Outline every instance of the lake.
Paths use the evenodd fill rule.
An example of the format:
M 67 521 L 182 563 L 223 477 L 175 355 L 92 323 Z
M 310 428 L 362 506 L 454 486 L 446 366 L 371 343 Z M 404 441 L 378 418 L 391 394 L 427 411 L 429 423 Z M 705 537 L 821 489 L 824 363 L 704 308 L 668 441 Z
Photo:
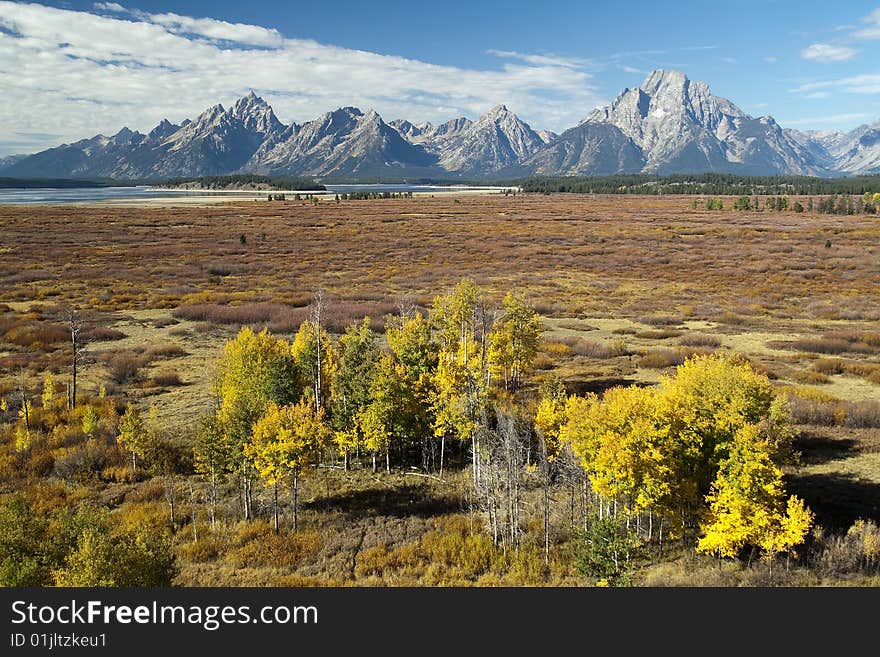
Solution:
M 0 189 L 0 204 L 56 204 L 104 201 L 205 196 L 223 196 L 231 199 L 237 196 L 252 198 L 256 195 L 280 192 L 239 190 L 223 191 L 201 190 L 177 190 L 159 189 L 147 186 L 131 187 L 79 188 L 46 188 L 24 189 L 18 188 Z M 431 193 L 460 192 L 464 190 L 497 189 L 486 187 L 413 185 L 398 184 L 331 184 L 326 186 L 328 194 L 364 192 L 410 192 Z M 284 193 L 289 195 L 306 192 L 289 191 Z

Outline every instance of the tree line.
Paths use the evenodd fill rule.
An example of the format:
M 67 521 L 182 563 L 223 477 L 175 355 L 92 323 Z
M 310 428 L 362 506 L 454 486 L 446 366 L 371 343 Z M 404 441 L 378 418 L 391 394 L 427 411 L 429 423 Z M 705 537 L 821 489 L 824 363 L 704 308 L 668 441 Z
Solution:
M 880 192 L 866 192 L 860 196 L 849 194 L 832 194 L 826 197 L 802 199 L 790 199 L 786 196 L 768 196 L 763 199 L 758 196 L 741 195 L 732 204 L 733 210 L 750 211 L 785 211 L 790 210 L 796 213 L 808 212 L 812 213 L 845 215 L 862 214 L 876 214 L 880 205 Z M 707 198 L 704 203 L 706 210 L 720 210 L 724 208 L 723 200 L 719 198 Z M 691 209 L 697 209 L 701 204 L 697 199 L 693 199 L 690 205 Z
M 153 184 L 159 187 L 169 187 L 192 186 L 202 189 L 221 189 L 251 187 L 265 188 L 279 190 L 304 190 L 325 191 L 325 186 L 312 179 L 292 177 L 278 177 L 250 174 L 207 176 L 193 177 L 175 177 L 164 179 Z
M 747 176 L 736 174 L 714 173 L 698 174 L 675 174 L 663 176 L 648 174 L 626 174 L 599 177 L 555 176 L 525 178 L 500 184 L 518 185 L 524 192 L 549 193 L 641 194 L 648 195 L 676 194 L 689 195 L 697 194 L 718 195 L 814 195 L 847 194 L 853 196 L 860 196 L 866 193 L 880 192 L 880 175 L 839 178 L 824 178 L 804 176 Z

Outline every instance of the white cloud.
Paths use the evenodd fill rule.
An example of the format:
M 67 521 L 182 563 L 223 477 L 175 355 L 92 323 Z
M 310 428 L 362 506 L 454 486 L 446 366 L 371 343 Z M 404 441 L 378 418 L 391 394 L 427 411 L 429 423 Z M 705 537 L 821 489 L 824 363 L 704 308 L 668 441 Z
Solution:
M 595 89 L 585 60 L 547 55 L 532 55 L 502 51 L 509 60 L 498 70 L 443 66 L 406 58 L 349 49 L 302 39 L 289 39 L 268 28 L 172 14 L 143 14 L 102 2 L 100 9 L 110 15 L 0 1 L 0 155 L 27 142 L 30 151 L 121 129 L 123 125 L 146 132 L 164 117 L 178 123 L 221 101 L 226 106 L 252 88 L 268 101 L 283 122 L 303 122 L 340 106 L 353 105 L 377 110 L 386 120 L 402 117 L 415 121 L 442 121 L 462 115 L 474 118 L 502 102 L 537 129 L 565 130 L 605 100 Z
M 569 68 L 582 68 L 593 65 L 591 61 L 586 59 L 562 57 L 550 54 L 539 54 L 521 53 L 514 51 L 509 51 L 490 49 L 486 51 L 488 54 L 507 59 L 514 59 L 540 66 L 559 66 Z
M 869 117 L 870 115 L 866 113 L 842 113 L 838 114 L 812 117 L 807 117 L 791 120 L 778 122 L 782 125 L 793 126 L 802 125 L 814 127 L 829 126 L 837 126 L 857 122 Z
M 722 57 L 722 61 L 729 64 L 736 64 L 737 60 L 736 59 L 732 57 L 726 56 L 727 57 Z
M 234 24 L 209 18 L 195 18 L 169 13 L 161 14 L 147 15 L 148 20 L 153 23 L 165 27 L 171 32 L 177 34 L 202 36 L 215 40 L 224 40 L 242 44 L 277 48 L 282 46 L 284 39 L 278 31 L 257 26 L 238 23 Z
M 803 84 L 795 88 L 788 90 L 792 93 L 796 93 L 807 94 L 822 90 L 837 89 L 847 93 L 864 94 L 876 94 L 880 93 L 880 74 L 863 74 L 834 80 L 817 81 Z
M 846 61 L 853 58 L 859 51 L 856 49 L 845 46 L 838 46 L 822 43 L 817 43 L 809 46 L 802 51 L 801 55 L 803 59 L 819 61 L 820 62 L 833 62 Z
M 767 63 L 773 64 L 778 62 L 778 58 L 772 56 L 768 56 L 763 58 L 763 61 Z
M 118 3 L 110 2 L 98 2 L 93 4 L 94 8 L 100 11 L 104 11 L 118 13 L 126 13 L 129 11 L 124 7 Z
M 646 72 L 636 68 L 626 65 L 621 65 L 620 67 L 624 72 L 632 74 L 645 74 Z
M 857 31 L 852 35 L 861 39 L 880 39 L 880 8 L 873 11 L 862 19 L 862 22 L 869 26 Z

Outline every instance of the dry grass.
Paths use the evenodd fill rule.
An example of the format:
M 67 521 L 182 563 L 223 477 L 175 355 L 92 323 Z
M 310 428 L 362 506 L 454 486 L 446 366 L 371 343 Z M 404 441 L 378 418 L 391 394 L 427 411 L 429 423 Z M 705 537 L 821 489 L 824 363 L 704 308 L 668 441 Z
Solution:
M 690 199 L 674 197 L 535 196 L 364 200 L 337 205 L 236 203 L 174 208 L 0 207 L 0 232 L 11 247 L 0 250 L 0 394 L 8 396 L 23 367 L 35 392 L 46 370 L 65 375 L 70 364 L 64 310 L 69 303 L 85 311 L 90 349 L 81 373 L 81 388 L 92 393 L 116 377 L 128 399 L 156 404 L 171 429 L 188 441 L 197 416 L 210 407 L 209 378 L 221 346 L 241 325 L 266 326 L 288 338 L 307 314 L 314 290 L 326 290 L 328 326 L 335 332 L 367 315 L 380 331 L 382 319 L 404 299 L 424 307 L 464 276 L 472 277 L 497 301 L 507 290 L 519 290 L 544 313 L 545 343 L 531 385 L 552 369 L 563 377 L 570 392 L 601 391 L 616 384 L 649 383 L 695 350 L 729 349 L 744 354 L 780 386 L 805 382 L 825 390 L 795 397 L 791 405 L 801 433 L 802 466 L 792 467 L 792 488 L 829 519 L 871 509 L 880 480 L 880 409 L 880 257 L 880 224 L 873 217 L 686 211 Z M 234 501 L 224 510 L 229 523 L 212 536 L 201 510 L 199 543 L 179 531 L 175 545 L 184 567 L 178 583 L 245 585 L 583 583 L 560 558 L 546 570 L 530 544 L 515 561 L 486 546 L 479 527 L 464 526 L 465 481 L 423 482 L 398 474 L 376 480 L 361 473 L 350 482 L 332 470 L 305 483 L 302 538 L 290 538 L 288 524 L 277 538 L 262 525 L 251 538 L 239 536 Z M 57 436 L 57 454 L 28 466 L 33 477 L 53 471 L 71 481 L 94 472 L 106 495 L 154 511 L 164 504 L 163 486 L 129 480 L 124 455 L 86 442 L 75 432 Z M 761 572 L 721 571 L 709 562 L 691 570 L 684 564 L 646 566 L 642 584 L 764 583 Z M 557 554 L 565 553 L 564 518 L 556 518 Z M 268 491 L 259 489 L 257 507 L 264 522 L 268 517 Z M 834 233 L 834 249 L 823 248 L 828 233 Z M 108 366 L 117 357 L 118 373 Z

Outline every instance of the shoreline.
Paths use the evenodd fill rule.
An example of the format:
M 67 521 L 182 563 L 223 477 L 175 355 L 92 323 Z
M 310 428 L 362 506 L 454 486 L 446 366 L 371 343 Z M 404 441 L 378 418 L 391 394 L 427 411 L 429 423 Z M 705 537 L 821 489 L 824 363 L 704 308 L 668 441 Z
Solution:
M 95 207 L 139 207 L 208 206 L 221 203 L 248 202 L 295 202 L 294 195 L 309 196 L 323 202 L 334 202 L 337 195 L 374 191 L 380 193 L 387 191 L 397 194 L 410 191 L 406 189 L 382 189 L 391 185 L 373 184 L 345 185 L 346 190 L 211 190 L 176 188 L 149 188 L 143 191 L 144 196 L 57 201 L 48 200 L 28 203 L 4 203 L 0 200 L 0 207 L 7 205 Z M 516 189 L 519 194 L 523 192 L 516 186 L 469 186 L 465 185 L 445 186 L 413 185 L 420 190 L 410 192 L 413 198 L 448 196 L 467 196 L 500 194 L 507 190 Z M 285 195 L 285 201 L 268 201 L 267 196 L 279 193 Z

